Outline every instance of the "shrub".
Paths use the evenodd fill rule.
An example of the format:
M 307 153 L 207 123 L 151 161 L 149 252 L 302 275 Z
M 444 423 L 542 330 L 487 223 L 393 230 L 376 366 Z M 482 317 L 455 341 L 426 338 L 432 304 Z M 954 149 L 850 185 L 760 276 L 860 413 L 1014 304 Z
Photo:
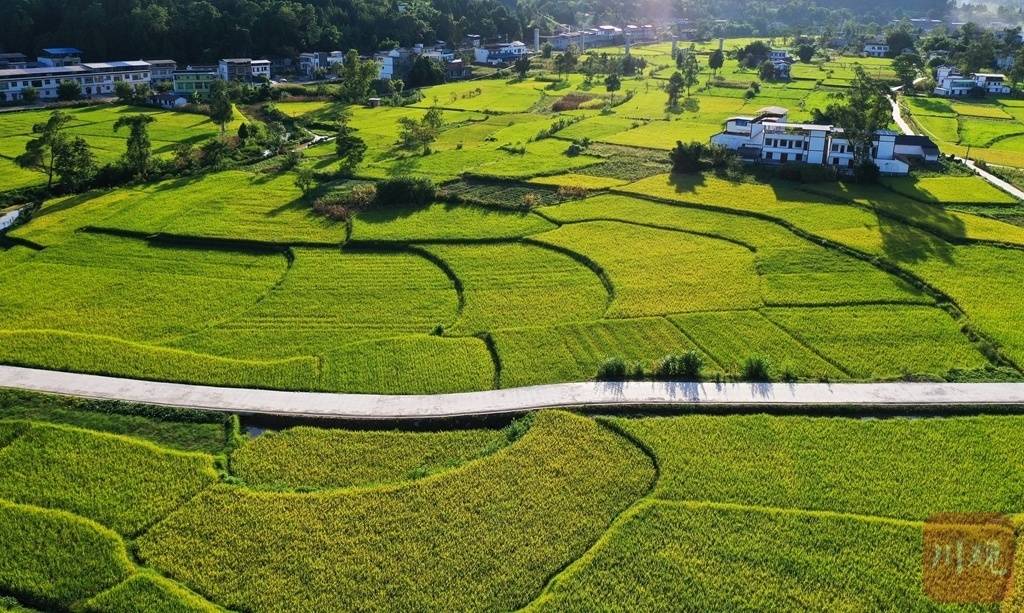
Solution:
M 771 380 L 770 373 L 770 364 L 767 358 L 760 356 L 751 356 L 746 359 L 742 365 L 741 374 L 742 379 L 755 382 L 766 382 Z
M 600 381 L 624 381 L 627 377 L 627 366 L 624 360 L 620 357 L 612 357 L 607 359 L 599 365 L 596 378 Z
M 557 194 L 560 198 L 569 199 L 578 199 L 586 197 L 589 191 L 585 187 L 572 185 L 562 185 L 557 189 Z
M 585 153 L 586 149 L 590 146 L 591 142 L 589 138 L 586 137 L 572 142 L 565 152 L 567 156 L 576 156 Z
M 697 380 L 701 378 L 700 372 L 703 365 L 703 358 L 695 351 L 689 351 L 683 354 L 665 356 L 657 363 L 654 373 L 655 378 L 663 380 Z
M 354 214 L 371 208 L 376 199 L 377 191 L 375 185 L 366 183 L 357 185 L 350 190 L 329 193 L 315 200 L 313 208 L 317 212 L 330 218 L 342 221 L 349 219 Z
M 375 204 L 384 206 L 397 205 L 403 205 L 424 206 L 432 202 L 436 197 L 436 188 L 432 181 L 426 178 L 399 177 L 377 182 Z

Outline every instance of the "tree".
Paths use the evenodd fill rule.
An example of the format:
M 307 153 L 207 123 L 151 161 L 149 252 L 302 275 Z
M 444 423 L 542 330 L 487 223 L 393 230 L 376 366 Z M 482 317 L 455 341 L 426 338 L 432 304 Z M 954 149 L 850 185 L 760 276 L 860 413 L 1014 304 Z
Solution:
M 688 98 L 690 93 L 690 88 L 698 83 L 700 66 L 695 53 L 687 52 L 683 58 L 681 67 L 682 83 L 686 89 Z
M 773 63 L 769 60 L 765 60 L 758 66 L 759 78 L 763 81 L 767 81 L 775 78 L 775 68 Z
M 125 81 L 119 81 L 115 83 L 114 88 L 115 94 L 120 102 L 125 103 L 129 103 L 133 101 L 134 95 L 134 90 L 131 85 L 131 84 Z
M 1024 80 L 1024 48 L 1020 48 L 1015 55 L 1013 64 L 1009 71 L 1008 75 L 1007 75 L 1015 86 Z
M 709 68 L 717 75 L 718 71 L 724 66 L 724 53 L 720 49 L 716 49 L 709 55 L 708 62 Z
M 438 60 L 419 55 L 413 62 L 406 79 L 411 87 L 416 88 L 440 84 L 444 82 L 445 76 L 443 65 Z
M 208 103 L 211 120 L 220 127 L 222 135 L 225 132 L 227 124 L 233 119 L 234 111 L 230 98 L 227 84 L 223 81 L 218 79 L 211 84 L 208 99 Z
M 400 126 L 399 135 L 399 145 L 406 149 L 414 149 L 423 148 L 425 154 L 428 150 L 429 146 L 437 137 L 443 124 L 442 112 L 437 107 L 433 107 L 419 120 L 409 117 L 401 117 L 398 121 Z
M 771 48 L 767 43 L 758 40 L 750 43 L 737 51 L 737 58 L 741 65 L 747 68 L 751 68 L 755 67 L 768 58 Z
M 545 42 L 541 49 L 541 54 L 542 58 L 548 59 L 552 56 L 553 47 L 550 42 Z
M 47 187 L 51 187 L 54 173 L 54 164 L 56 155 L 63 145 L 66 137 L 62 130 L 70 120 L 70 116 L 58 110 L 52 113 L 46 122 L 37 123 L 32 128 L 32 133 L 40 136 L 27 142 L 25 146 L 25 152 L 16 158 L 16 163 L 22 167 L 38 169 L 46 173 L 48 178 Z
M 902 53 L 893 60 L 892 67 L 904 88 L 905 92 L 911 89 L 919 71 L 923 67 L 921 57 L 914 53 Z
M 26 103 L 31 104 L 35 103 L 38 99 L 38 92 L 36 88 L 29 86 L 27 86 L 22 89 L 21 94 L 21 100 Z
M 560 79 L 563 73 L 571 72 L 575 67 L 578 61 L 575 46 L 570 46 L 558 56 L 554 60 L 556 70 Z
M 676 147 L 670 152 L 669 157 L 672 164 L 672 171 L 675 173 L 693 173 L 699 171 L 701 167 L 700 160 L 705 151 L 705 147 L 703 143 L 696 141 L 688 143 L 677 141 Z
M 363 160 L 367 147 L 363 139 L 355 135 L 354 131 L 348 126 L 346 121 L 342 121 L 339 125 L 338 131 L 335 142 L 336 151 L 341 163 L 341 170 L 347 174 L 351 174 L 362 160 Z
M 670 77 L 666 86 L 666 90 L 668 94 L 668 107 L 674 109 L 678 107 L 679 95 L 684 86 L 683 83 L 683 78 L 680 72 L 676 70 Z
M 249 129 L 247 124 L 243 122 L 239 126 L 237 134 L 240 141 L 244 144 L 248 140 L 249 136 Z
M 900 28 L 892 31 L 886 36 L 886 42 L 892 55 L 897 55 L 901 54 L 906 50 L 914 50 L 915 44 L 913 35 L 905 29 Z
M 519 77 L 521 79 L 525 79 L 526 76 L 531 67 L 531 59 L 526 55 L 523 56 L 516 60 L 513 65 L 513 69 Z
M 874 80 L 868 76 L 860 65 L 855 65 L 854 70 L 855 76 L 846 92 L 844 100 L 831 102 L 823 112 L 814 110 L 814 123 L 830 123 L 843 128 L 845 136 L 851 144 L 855 167 L 865 166 L 873 162 L 871 149 L 876 132 L 888 125 L 891 118 L 891 106 L 888 100 L 888 92 L 885 84 Z
M 339 69 L 339 77 L 341 81 L 336 97 L 342 102 L 355 103 L 363 102 L 369 94 L 372 81 L 378 76 L 379 68 L 377 63 L 371 60 L 365 61 L 360 59 L 358 51 L 351 49 L 346 54 L 344 61 Z
M 606 90 L 612 95 L 612 100 L 614 100 L 614 93 L 621 88 L 621 83 L 620 79 L 618 75 L 613 73 L 606 77 L 604 82 Z
M 813 57 L 816 50 L 814 45 L 808 44 L 803 44 L 798 47 L 797 51 L 797 55 L 801 62 L 805 63 L 809 63 Z
M 79 136 L 68 139 L 63 139 L 58 142 L 54 156 L 54 163 L 55 172 L 59 178 L 60 183 L 72 191 L 78 191 L 89 184 L 95 175 L 96 169 L 94 157 L 85 139 Z
M 315 176 L 311 169 L 306 168 L 298 171 L 294 182 L 296 187 L 300 189 L 304 195 L 306 194 L 314 188 L 316 184 Z
M 80 84 L 76 81 L 71 80 L 67 80 L 60 83 L 57 92 L 58 100 L 63 101 L 72 101 L 80 99 L 82 96 L 82 89 Z
M 151 147 L 148 132 L 148 124 L 154 121 L 152 115 L 140 114 L 122 116 L 114 123 L 113 128 L 116 133 L 123 127 L 128 127 L 130 131 L 127 141 L 126 151 L 120 159 L 132 177 L 145 177 L 148 171 L 151 154 Z

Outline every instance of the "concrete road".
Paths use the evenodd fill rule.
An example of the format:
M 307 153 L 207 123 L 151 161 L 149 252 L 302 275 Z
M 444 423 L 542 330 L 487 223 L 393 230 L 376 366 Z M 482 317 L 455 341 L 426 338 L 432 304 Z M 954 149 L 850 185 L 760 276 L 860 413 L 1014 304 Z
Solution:
M 637 382 L 619 383 L 595 382 L 571 383 L 464 393 L 429 395 L 389 395 L 294 392 L 164 383 L 7 366 L 0 366 L 0 387 L 20 389 L 89 398 L 126 401 L 218 411 L 281 416 L 354 419 L 418 419 L 518 413 L 547 407 L 603 407 L 653 405 L 712 407 L 826 407 L 851 406 L 872 407 L 913 406 L 918 407 L 1011 405 L 1024 409 L 1024 383 L 918 383 L 834 384 Z

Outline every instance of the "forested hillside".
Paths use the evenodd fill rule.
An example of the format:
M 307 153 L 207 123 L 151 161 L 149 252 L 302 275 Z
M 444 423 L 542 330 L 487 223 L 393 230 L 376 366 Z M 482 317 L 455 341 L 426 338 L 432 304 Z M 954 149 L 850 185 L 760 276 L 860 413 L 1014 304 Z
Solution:
M 768 34 L 778 30 L 780 24 L 793 28 L 839 27 L 847 21 L 882 24 L 902 16 L 942 18 L 949 10 L 949 0 L 900 0 L 888 3 L 864 3 L 853 0 L 792 0 L 782 3 L 759 0 L 484 0 L 234 0 L 6 0 L 4 20 L 0 21 L 0 51 L 22 51 L 30 54 L 46 45 L 71 45 L 85 49 L 88 60 L 169 57 L 186 62 L 208 61 L 225 56 L 294 55 L 303 50 L 356 48 L 366 53 L 396 43 L 404 45 L 435 40 L 460 41 L 465 34 L 479 34 L 485 38 L 527 38 L 535 25 L 549 34 L 557 23 L 588 25 L 597 23 L 656 22 L 671 18 L 689 18 L 706 24 L 713 19 L 726 19 L 729 23 L 717 25 L 722 34 Z

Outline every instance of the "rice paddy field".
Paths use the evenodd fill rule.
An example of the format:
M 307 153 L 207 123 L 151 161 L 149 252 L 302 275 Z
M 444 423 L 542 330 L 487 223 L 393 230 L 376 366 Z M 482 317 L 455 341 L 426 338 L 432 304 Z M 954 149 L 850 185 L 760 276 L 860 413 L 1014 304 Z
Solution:
M 998 606 L 940 604 L 924 594 L 922 573 L 931 557 L 923 538 L 925 521 L 934 514 L 984 510 L 1013 516 L 1024 506 L 1024 417 L 999 415 L 879 419 L 758 415 L 590 416 L 549 410 L 509 420 L 434 427 L 390 426 L 259 425 L 240 418 L 0 391 L 0 536 L 0 600 L 9 610 L 170 611 L 384 609 L 449 610 L 678 610 L 682 603 L 703 610 L 762 609 L 996 611 Z M 206 441 L 202 451 L 185 451 L 198 437 Z M 1022 596 L 1011 586 L 1007 604 Z M 685 325 L 702 325 L 695 315 Z
M 835 57 L 798 65 L 793 82 L 762 84 L 759 95 L 747 100 L 729 85 L 754 75 L 727 59 L 722 80 L 698 89 L 675 111 L 667 110 L 662 65 L 671 54 L 669 44 L 637 46 L 655 73 L 625 78 L 615 97 L 577 73 L 558 79 L 540 70 L 523 79 L 478 79 L 428 88 L 418 103 L 406 107 L 346 108 L 332 101 L 275 101 L 276 110 L 321 132 L 343 118 L 369 148 L 354 173 L 358 184 L 399 176 L 427 177 L 442 188 L 433 203 L 370 208 L 340 222 L 314 211 L 315 199 L 351 184 L 336 179 L 306 194 L 295 183 L 305 169 L 331 174 L 338 162 L 331 143 L 307 148 L 297 168 L 281 171 L 263 164 L 50 199 L 0 242 L 0 363 L 179 382 L 294 390 L 408 393 L 454 392 L 593 379 L 601 362 L 618 356 L 647 370 L 666 355 L 695 349 L 704 357 L 704 376 L 736 380 L 749 357 L 767 358 L 772 378 L 804 381 L 967 380 L 1024 376 L 1024 341 L 1016 313 L 1024 272 L 1024 227 L 1006 222 L 1019 214 L 1021 203 L 976 177 L 932 172 L 865 185 L 670 175 L 666 152 L 679 140 L 706 140 L 728 117 L 779 104 L 800 120 L 843 89 L 827 83 L 851 78 L 856 62 L 886 78 L 887 60 Z M 1015 105 L 907 98 L 917 115 L 969 126 L 979 143 L 990 128 L 1016 122 Z M 212 137 L 216 127 L 195 115 L 154 111 L 151 136 L 156 146 Z M 442 129 L 428 148 L 402 149 L 397 138 L 401 120 L 421 118 L 431 106 L 441 110 Z M 113 138 L 104 131 L 128 106 L 76 107 L 69 130 L 93 138 Z M 23 149 L 27 132 L 42 113 L 6 114 L 0 134 L 0 155 Z
M 219 134 L 220 128 L 204 115 L 124 105 L 92 105 L 63 110 L 72 117 L 66 129 L 69 134 L 82 137 L 88 142 L 98 164 L 114 161 L 124 153 L 128 131 L 123 129 L 115 133 L 112 127 L 120 116 L 144 113 L 155 120 L 147 127 L 155 156 L 170 157 L 176 144 L 184 142 L 199 145 Z M 38 123 L 45 123 L 50 114 L 46 109 L 0 113 L 0 192 L 45 183 L 45 176 L 40 172 L 19 167 L 13 160 L 25 151 L 25 144 L 33 138 L 32 127 Z M 233 133 L 244 119 L 236 109 L 234 120 L 226 128 Z
M 940 147 L 942 151 L 964 156 L 990 163 L 1014 167 L 1024 167 L 1024 113 L 1019 100 L 1011 98 L 987 98 L 981 101 L 961 102 L 938 97 L 903 96 L 902 100 L 903 106 L 923 134 L 930 136 Z

